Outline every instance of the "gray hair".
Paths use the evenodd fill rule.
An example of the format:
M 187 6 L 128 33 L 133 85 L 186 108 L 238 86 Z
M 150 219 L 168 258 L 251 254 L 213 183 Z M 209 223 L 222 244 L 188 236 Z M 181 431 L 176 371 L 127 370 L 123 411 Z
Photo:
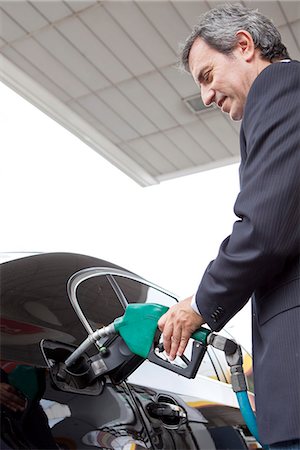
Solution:
M 277 59 L 289 58 L 288 52 L 281 40 L 281 35 L 271 20 L 260 13 L 256 10 L 244 7 L 239 4 L 227 4 L 222 6 L 212 9 L 200 16 L 198 22 L 193 29 L 192 32 L 183 45 L 180 54 L 180 64 L 183 69 L 190 72 L 188 59 L 191 48 L 194 42 L 198 37 L 203 39 L 210 46 L 220 52 L 228 55 L 232 53 L 237 43 L 236 33 L 240 30 L 246 30 L 251 34 L 255 47 L 259 49 L 262 58 L 271 62 Z

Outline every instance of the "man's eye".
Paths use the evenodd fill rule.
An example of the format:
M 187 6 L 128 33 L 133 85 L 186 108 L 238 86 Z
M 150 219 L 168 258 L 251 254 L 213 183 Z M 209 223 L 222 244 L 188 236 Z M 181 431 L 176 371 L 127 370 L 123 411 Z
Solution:
M 203 76 L 204 81 L 207 82 L 209 81 L 210 77 L 210 71 L 206 72 Z

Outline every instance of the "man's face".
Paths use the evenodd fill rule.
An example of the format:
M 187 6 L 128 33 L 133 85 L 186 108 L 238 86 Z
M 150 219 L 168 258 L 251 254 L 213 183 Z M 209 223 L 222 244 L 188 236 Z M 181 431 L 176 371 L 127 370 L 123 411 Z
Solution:
M 197 38 L 192 46 L 189 56 L 189 68 L 196 83 L 200 88 L 202 100 L 207 107 L 214 102 L 222 111 L 229 114 L 232 120 L 238 120 L 242 119 L 246 100 L 249 90 L 254 79 L 252 67 L 246 62 L 242 52 L 238 47 L 229 55 L 223 54 L 209 46 L 203 39 Z

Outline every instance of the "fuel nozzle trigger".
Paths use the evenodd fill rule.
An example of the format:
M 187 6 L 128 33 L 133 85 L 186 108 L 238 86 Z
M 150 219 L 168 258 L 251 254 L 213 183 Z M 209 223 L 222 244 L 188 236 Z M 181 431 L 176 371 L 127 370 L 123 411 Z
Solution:
M 197 341 L 193 341 L 192 348 L 191 359 L 189 359 L 184 355 L 175 359 L 175 361 L 170 361 L 167 357 L 163 358 L 162 354 L 164 351 L 164 347 L 162 342 L 160 342 L 160 338 L 161 334 L 158 329 L 153 340 L 153 345 L 148 355 L 147 359 L 157 365 L 165 368 L 169 370 L 187 378 L 195 378 L 197 372 L 205 354 L 207 346 L 201 342 Z

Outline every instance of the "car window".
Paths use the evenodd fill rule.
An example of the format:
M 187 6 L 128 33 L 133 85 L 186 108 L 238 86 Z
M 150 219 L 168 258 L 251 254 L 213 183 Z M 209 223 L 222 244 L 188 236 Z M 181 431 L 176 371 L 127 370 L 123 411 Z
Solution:
M 228 383 L 230 382 L 230 370 L 225 358 L 225 355 L 223 351 L 216 349 L 212 347 L 209 347 L 210 356 L 212 364 L 213 364 L 218 375 L 218 379 L 223 382 Z
M 124 308 L 111 285 L 106 276 L 101 275 L 99 276 L 90 278 L 82 282 L 77 289 L 77 297 L 79 305 L 82 311 L 92 328 L 95 329 L 108 325 L 114 321 L 118 317 L 122 316 L 124 313 Z
M 209 348 L 208 347 L 206 354 L 205 354 L 198 371 L 198 375 L 202 375 L 212 379 L 219 380 L 223 381 L 220 376 L 219 372 L 218 372 L 216 363 L 211 353 L 211 349 Z
M 114 278 L 118 284 L 122 291 L 128 303 L 157 303 L 169 307 L 176 303 L 177 301 L 175 297 L 155 287 L 129 278 L 118 276 L 114 276 Z

